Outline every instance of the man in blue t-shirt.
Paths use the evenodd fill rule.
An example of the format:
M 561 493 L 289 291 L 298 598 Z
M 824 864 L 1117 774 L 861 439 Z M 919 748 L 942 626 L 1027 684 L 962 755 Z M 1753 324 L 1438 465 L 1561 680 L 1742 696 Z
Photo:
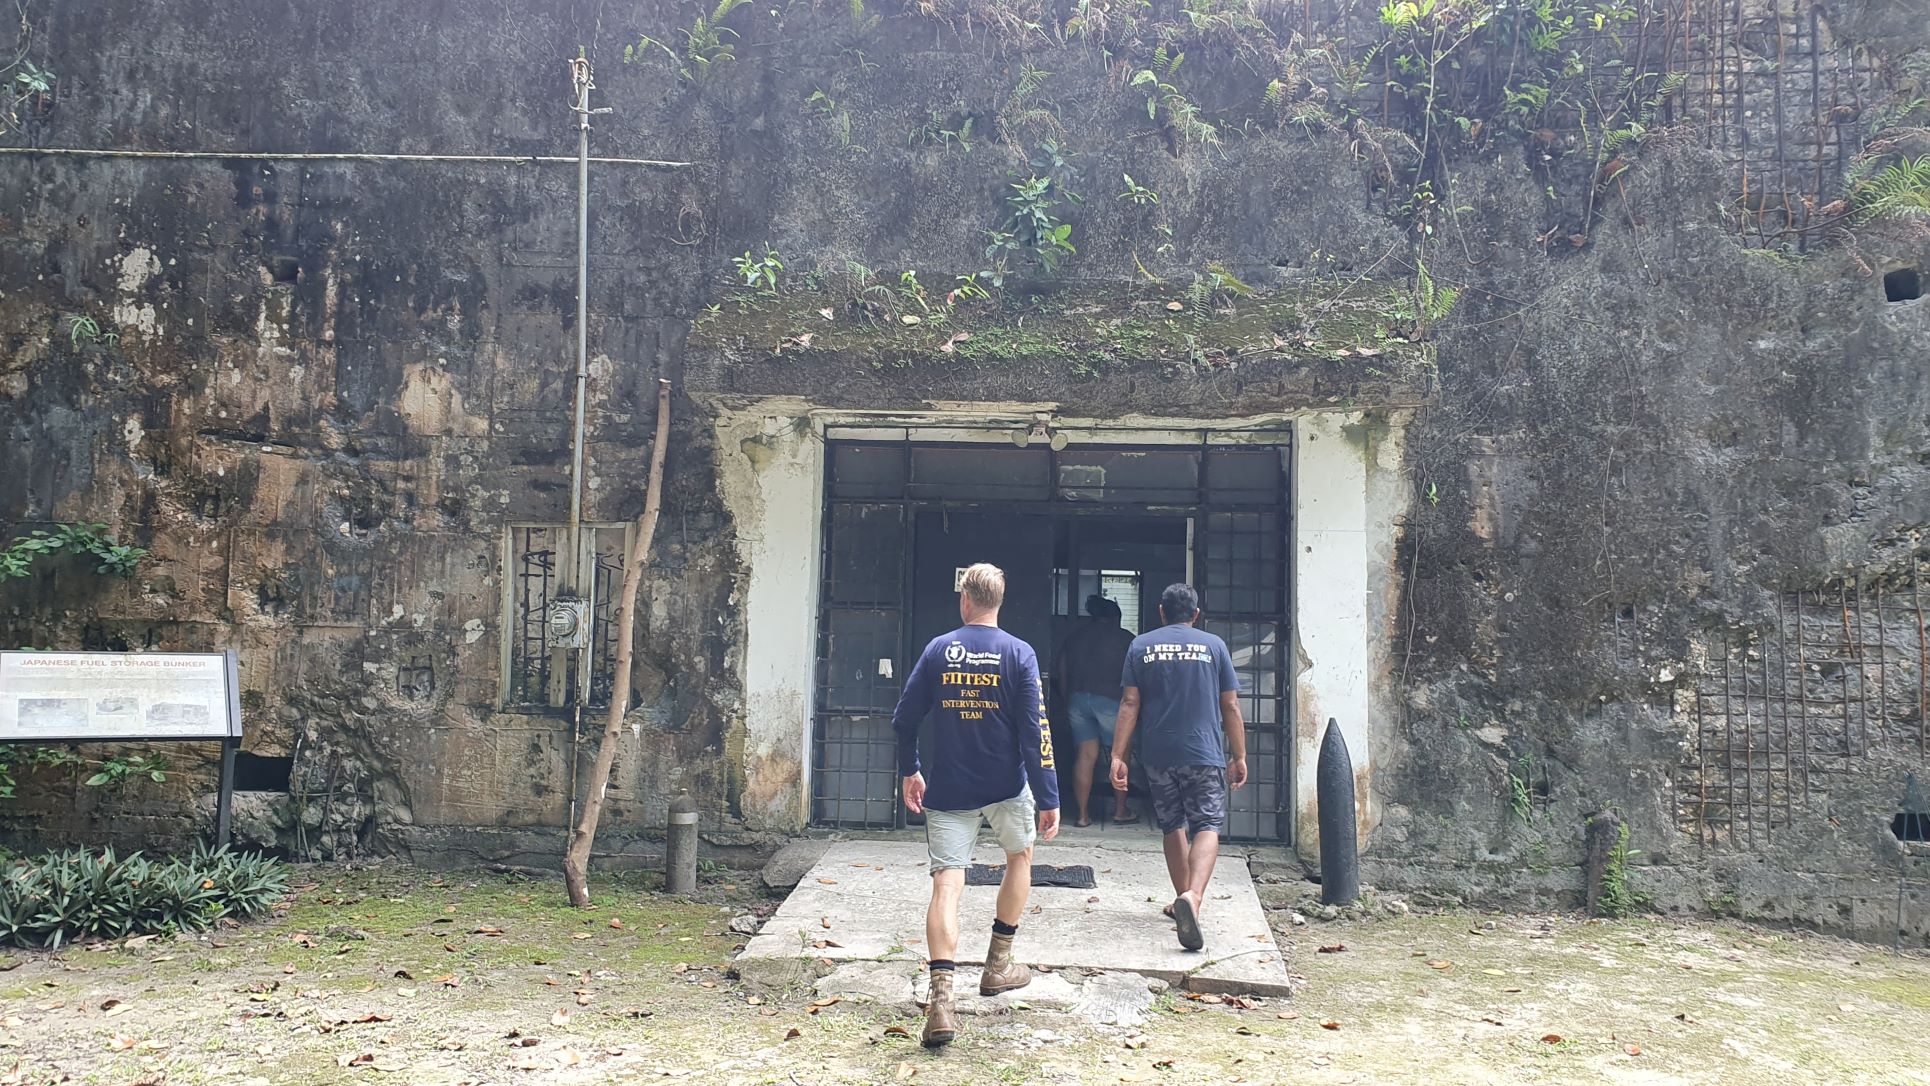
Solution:
M 996 902 L 993 931 L 980 982 L 980 995 L 990 996 L 1023 987 L 1031 981 L 1030 968 L 1013 960 L 1012 944 L 1029 895 L 1032 848 L 1036 837 L 1052 840 L 1060 822 L 1057 780 L 1036 655 L 1031 646 L 996 627 L 1005 587 L 1003 572 L 982 562 L 966 569 L 958 601 L 963 626 L 930 641 L 913 668 L 893 717 L 905 808 L 926 818 L 932 893 L 927 915 L 930 991 L 923 1044 L 934 1049 L 950 1042 L 957 1032 L 953 990 L 960 897 L 981 823 L 989 821 L 1007 860 Z M 929 784 L 921 771 L 918 749 L 919 725 L 929 714 L 933 729 L 932 777 Z
M 1163 627 L 1138 636 L 1128 650 L 1122 676 L 1123 693 L 1115 734 L 1111 775 L 1116 788 L 1126 788 L 1131 745 L 1136 729 L 1144 734 L 1139 757 L 1147 772 L 1169 872 L 1177 897 L 1165 912 L 1176 920 L 1180 944 L 1189 951 L 1204 946 L 1198 919 L 1217 857 L 1219 838 L 1225 827 L 1228 790 L 1243 787 L 1247 777 L 1244 724 L 1238 701 L 1238 683 L 1227 647 L 1220 637 L 1194 628 L 1200 616 L 1197 592 L 1182 582 L 1165 588 L 1159 607 Z

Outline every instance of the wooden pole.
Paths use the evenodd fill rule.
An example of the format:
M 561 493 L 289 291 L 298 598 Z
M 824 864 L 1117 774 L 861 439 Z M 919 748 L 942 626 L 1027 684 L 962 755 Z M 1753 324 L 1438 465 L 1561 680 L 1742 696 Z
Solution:
M 610 703 L 603 735 L 594 766 L 586 782 L 580 820 L 574 830 L 562 867 L 571 904 L 584 909 L 591 905 L 587 881 L 587 868 L 630 697 L 635 617 L 639 591 L 661 509 L 664 468 L 668 440 L 671 382 L 659 379 L 656 428 L 653 441 L 645 506 L 637 521 L 634 541 L 626 560 L 617 614 L 617 647 Z

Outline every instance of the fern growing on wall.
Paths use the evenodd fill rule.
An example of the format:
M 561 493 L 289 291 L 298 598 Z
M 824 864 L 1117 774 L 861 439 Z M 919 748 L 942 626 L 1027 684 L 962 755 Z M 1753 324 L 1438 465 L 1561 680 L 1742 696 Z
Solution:
M 1856 215 L 1861 220 L 1930 221 L 1930 153 L 1913 160 L 1905 156 L 1874 173 L 1854 182 L 1850 202 Z

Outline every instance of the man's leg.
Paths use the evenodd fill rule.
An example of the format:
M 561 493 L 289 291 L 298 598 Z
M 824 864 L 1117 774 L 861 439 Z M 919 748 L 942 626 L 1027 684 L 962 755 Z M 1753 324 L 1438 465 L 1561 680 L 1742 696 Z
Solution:
M 1030 870 L 1036 833 L 1036 809 L 1029 788 L 1016 797 L 987 810 L 993 830 L 1006 854 L 1007 862 L 996 901 L 993 928 L 980 983 L 980 995 L 989 996 L 1027 986 L 1032 979 L 1029 967 L 1013 960 L 1013 943 L 1028 900 L 1031 883 Z
M 1203 948 L 1203 935 L 1198 922 L 1217 858 L 1219 837 L 1226 823 L 1226 780 L 1224 768 L 1215 766 L 1188 766 L 1175 771 L 1174 778 L 1179 785 L 1188 828 L 1192 833 L 1187 859 L 1186 886 L 1174 904 L 1180 944 L 1189 951 Z
M 964 870 L 953 868 L 934 872 L 931 878 L 932 892 L 926 920 L 926 938 L 929 957 L 936 962 L 949 962 L 955 960 L 959 934 L 959 907 L 964 885 Z
M 930 987 L 922 1044 L 931 1049 L 950 1043 L 957 1031 L 953 988 L 958 931 L 958 910 L 964 884 L 964 869 L 969 863 L 980 820 L 977 812 L 926 811 L 926 823 L 932 887 L 926 920 L 926 943 L 929 955 Z
M 1163 850 L 1169 875 L 1175 895 L 1185 892 L 1191 884 L 1190 852 L 1186 829 L 1183 825 L 1178 829 L 1165 833 L 1162 840 Z
M 1186 884 L 1182 891 L 1182 895 L 1189 896 L 1195 914 L 1202 912 L 1207 889 L 1216 864 L 1219 840 L 1219 832 L 1212 830 L 1203 830 L 1193 835 L 1188 850 L 1188 864 L 1186 874 Z
M 1029 897 L 1032 850 L 1028 848 L 1020 853 L 1008 853 L 1006 867 L 998 892 L 995 908 L 995 920 L 1015 928 L 1022 918 Z
M 1090 825 L 1089 804 L 1093 785 L 1094 769 L 1100 755 L 1100 743 L 1098 739 L 1082 740 L 1078 746 L 1074 774 L 1074 799 L 1078 814 L 1076 825 L 1082 827 Z

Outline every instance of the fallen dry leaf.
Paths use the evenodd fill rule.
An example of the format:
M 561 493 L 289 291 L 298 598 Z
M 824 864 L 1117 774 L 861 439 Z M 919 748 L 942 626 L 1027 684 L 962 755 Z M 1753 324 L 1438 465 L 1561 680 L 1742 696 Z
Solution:
M 571 939 L 582 940 L 589 939 L 593 937 L 592 933 L 586 932 L 576 932 L 571 935 Z
M 1550 1033 L 1542 1036 L 1540 1039 L 1543 1043 L 1552 1044 L 1558 1044 L 1562 1043 L 1564 1039 L 1560 1034 Z
M 902 1025 L 892 1025 L 886 1027 L 883 1031 L 883 1036 L 908 1037 L 910 1036 L 908 1028 Z
M 1428 962 L 1429 967 L 1439 971 L 1447 971 L 1452 969 L 1452 962 L 1445 960 L 1434 960 Z
M 620 918 L 612 918 L 609 922 L 609 928 L 621 930 L 625 926 Z
M 895 1078 L 899 1081 L 906 1081 L 913 1077 L 917 1072 L 917 1068 L 908 1062 L 901 1062 L 898 1066 L 895 1073 Z
M 1624 1044 L 1624 1050 L 1627 1055 L 1634 1057 L 1642 1055 L 1642 1050 L 1638 1044 Z
M 1321 1028 L 1328 1030 L 1340 1030 L 1340 1022 L 1330 1019 L 1323 1019 L 1320 1023 Z
M 834 310 L 830 307 L 824 307 L 817 310 L 820 316 L 827 320 L 832 320 L 834 317 Z
M 1297 1020 L 1300 1016 L 1298 1012 L 1290 1011 L 1284 1011 L 1279 1013 L 1275 1016 L 1281 1020 Z
M 801 1035 L 801 1030 L 796 1027 L 791 1027 L 786 1032 L 784 1038 L 786 1040 L 798 1039 Z
M 1335 944 L 1327 946 L 1322 946 L 1317 948 L 1317 953 L 1328 954 L 1345 952 L 1348 948 L 1343 944 Z
M 1183 311 L 1185 307 L 1183 302 L 1177 301 L 1171 301 L 1166 304 L 1165 308 L 1170 311 L 1175 312 Z
M 496 927 L 486 926 L 480 926 L 472 930 L 471 934 L 478 934 L 488 936 L 500 936 L 504 934 L 503 930 Z
M 570 1012 L 566 1009 L 558 1009 L 551 1017 L 550 1022 L 552 1026 L 561 1027 L 566 1027 L 570 1021 Z
M 109 1049 L 115 1051 L 125 1051 L 134 1047 L 137 1042 L 132 1038 L 122 1035 L 115 1035 L 109 1042 Z

